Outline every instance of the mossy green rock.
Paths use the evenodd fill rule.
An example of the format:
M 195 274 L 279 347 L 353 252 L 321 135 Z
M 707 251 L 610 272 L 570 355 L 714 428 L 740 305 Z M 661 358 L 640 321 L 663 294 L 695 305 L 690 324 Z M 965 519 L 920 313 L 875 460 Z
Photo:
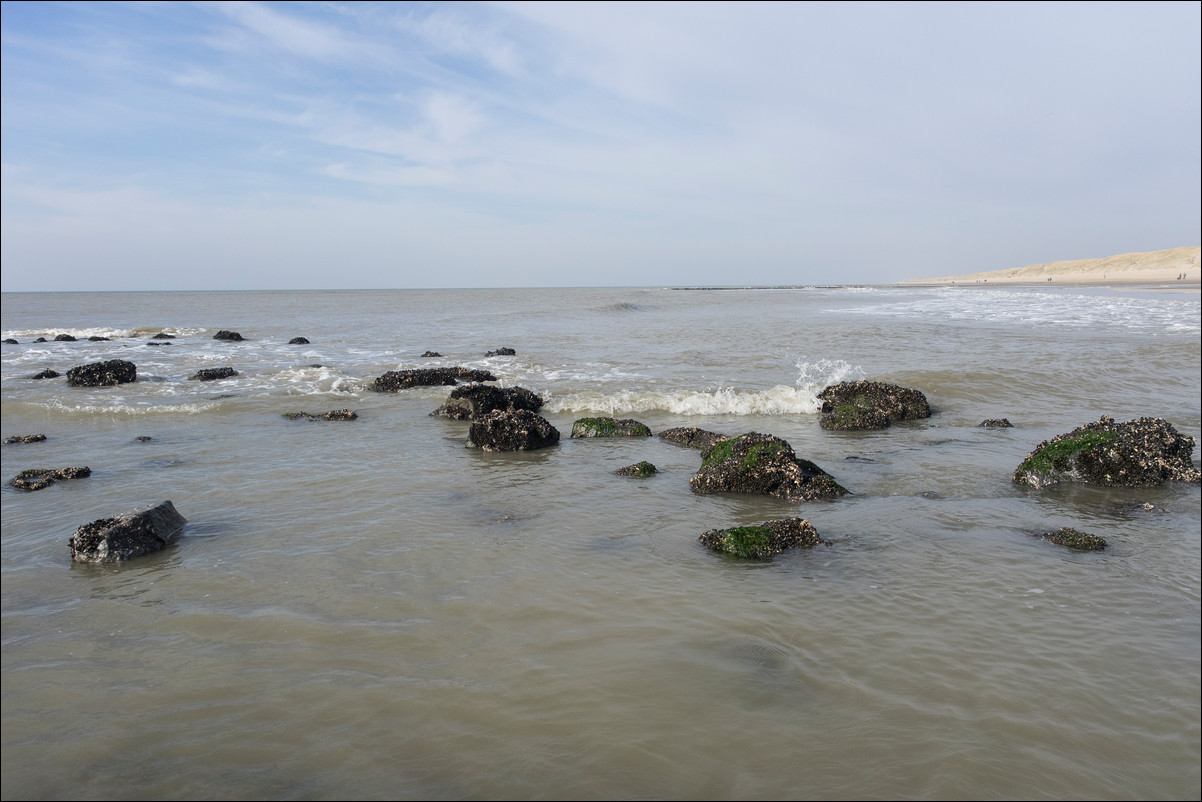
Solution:
M 1059 529 L 1041 534 L 1040 537 L 1053 543 L 1077 550 L 1086 551 L 1102 551 L 1108 546 L 1104 538 L 1088 533 L 1082 532 L 1070 527 L 1063 527 Z
M 838 498 L 848 492 L 814 462 L 797 458 L 791 446 L 784 440 L 771 435 L 750 432 L 738 437 L 715 443 L 706 454 L 700 470 L 690 481 L 692 492 L 700 494 L 731 492 L 773 495 L 792 501 L 803 501 Z
M 646 461 L 641 461 L 636 464 L 620 468 L 615 471 L 618 475 L 645 478 L 657 474 L 658 470 L 654 464 Z
M 816 396 L 822 403 L 821 411 L 826 415 L 820 421 L 820 426 L 825 429 L 842 430 L 887 429 L 893 421 L 929 418 L 931 413 L 928 401 L 921 391 L 881 382 L 869 381 L 845 382 L 827 387 Z
M 766 558 L 790 548 L 808 548 L 823 542 L 814 527 L 806 520 L 799 518 L 789 518 L 780 520 L 768 521 L 758 525 L 709 530 L 699 537 L 700 542 L 711 549 L 746 558 Z
M 1119 423 L 1104 415 L 1100 420 L 1040 443 L 1015 470 L 1012 481 L 1044 487 L 1066 481 L 1105 486 L 1158 486 L 1170 481 L 1199 482 L 1202 477 L 1192 464 L 1193 438 L 1179 434 L 1168 422 L 1158 418 L 1142 418 Z
M 633 419 L 626 419 L 616 420 L 610 417 L 592 417 L 578 419 L 573 422 L 570 438 L 630 436 L 646 437 L 651 436 L 652 432 L 647 426 Z

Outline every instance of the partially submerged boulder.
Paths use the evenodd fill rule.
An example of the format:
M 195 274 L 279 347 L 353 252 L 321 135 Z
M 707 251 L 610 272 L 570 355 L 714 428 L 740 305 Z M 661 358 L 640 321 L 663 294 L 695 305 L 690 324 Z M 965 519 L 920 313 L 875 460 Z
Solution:
M 393 392 L 417 386 L 457 385 L 460 381 L 472 382 L 496 381 L 496 377 L 488 371 L 457 367 L 425 368 L 389 371 L 377 378 L 368 386 L 369 390 L 380 392 Z
M 649 427 L 633 419 L 615 419 L 611 417 L 592 417 L 578 419 L 573 422 L 570 438 L 577 438 L 628 436 L 649 437 L 652 433 Z
M 823 542 L 816 530 L 808 521 L 800 518 L 791 518 L 764 522 L 758 525 L 709 530 L 698 537 L 701 543 L 714 550 L 749 558 L 766 558 L 790 548 L 809 548 Z
M 69 540 L 73 560 L 82 563 L 111 563 L 126 560 L 160 550 L 178 538 L 186 521 L 169 500 L 139 508 L 117 517 L 100 519 L 80 527 Z
M 704 453 L 709 451 L 715 444 L 730 439 L 725 435 L 695 427 L 678 427 L 661 431 L 658 435 L 660 439 L 693 448 L 699 449 Z
M 459 386 L 452 390 L 446 402 L 430 415 L 460 420 L 479 420 L 489 413 L 497 410 L 510 411 L 522 408 L 536 413 L 542 407 L 543 401 L 542 397 L 530 390 L 522 387 L 503 388 L 481 384 Z
M 115 359 L 106 361 L 74 367 L 67 371 L 67 384 L 74 386 L 109 386 L 136 381 L 137 373 L 135 364 L 126 360 Z
M 61 375 L 52 369 L 45 369 L 29 378 L 36 380 L 55 378 L 59 377 Z
M 237 371 L 231 367 L 220 367 L 218 368 L 207 368 L 199 370 L 189 378 L 192 380 L 205 381 L 215 381 L 233 377 L 238 375 Z
M 306 344 L 310 344 L 310 341 L 306 338 L 302 336 L 298 336 L 293 338 L 289 340 L 288 344 L 293 345 Z
M 421 355 L 422 358 L 441 358 L 442 356 L 439 352 L 428 350 Z
M 312 414 L 305 412 L 299 412 L 283 413 L 282 416 L 290 420 L 299 420 L 303 419 L 313 421 L 348 421 L 358 419 L 358 414 L 346 408 L 319 414 Z
M 90 468 L 85 467 L 70 467 L 55 469 L 28 469 L 22 471 L 9 481 L 9 485 L 17 489 L 28 491 L 36 491 L 47 487 L 59 481 L 90 476 Z
M 235 331 L 225 330 L 219 330 L 213 337 L 212 339 L 228 341 L 243 341 L 245 338 L 239 333 Z
M 24 444 L 45 441 L 47 438 L 45 434 L 32 434 L 30 435 L 17 435 L 6 437 L 3 442 L 6 444 Z
M 76 342 L 78 338 L 69 334 L 63 333 L 55 336 L 53 341 L 62 342 Z
M 1082 551 L 1101 551 L 1107 549 L 1107 543 L 1103 538 L 1089 533 L 1082 532 L 1070 527 L 1063 527 L 1053 531 L 1040 533 L 1039 537 L 1055 544 Z
M 985 419 L 977 426 L 982 427 L 1013 428 L 1013 424 L 1006 418 L 1000 418 L 996 419 Z
M 560 439 L 560 432 L 544 418 L 529 410 L 520 409 L 512 411 L 492 411 L 470 426 L 468 446 L 481 448 L 486 451 L 517 451 L 541 449 L 555 445 Z
M 689 480 L 692 491 L 699 494 L 729 492 L 773 495 L 792 501 L 804 501 L 839 498 L 848 492 L 814 462 L 797 458 L 791 446 L 781 438 L 751 431 L 741 436 L 716 443 L 705 457 L 699 472 Z
M 5 338 L 3 342 L 6 344 L 19 344 L 19 341 L 13 338 Z
M 172 335 L 165 332 L 160 332 L 153 335 L 150 339 L 155 340 L 167 340 L 174 339 L 175 335 Z
M 1179 434 L 1170 423 L 1160 418 L 1141 418 L 1119 423 L 1108 416 L 1039 444 L 1014 471 L 1013 481 L 1043 488 L 1063 481 L 1105 486 L 1158 486 L 1170 481 L 1200 482 L 1202 476 L 1191 462 L 1195 438 Z
M 894 421 L 926 418 L 930 416 L 930 407 L 924 394 L 917 390 L 887 383 L 863 381 L 845 382 L 827 387 L 816 396 L 822 403 L 821 411 L 826 415 L 819 421 L 823 429 L 842 430 L 880 429 L 889 427 Z
M 507 347 L 502 347 L 495 350 L 486 351 L 486 357 L 503 356 L 511 356 L 516 355 L 515 349 Z
M 658 470 L 655 465 L 647 461 L 641 461 L 636 464 L 619 468 L 614 472 L 618 475 L 645 478 L 657 474 Z

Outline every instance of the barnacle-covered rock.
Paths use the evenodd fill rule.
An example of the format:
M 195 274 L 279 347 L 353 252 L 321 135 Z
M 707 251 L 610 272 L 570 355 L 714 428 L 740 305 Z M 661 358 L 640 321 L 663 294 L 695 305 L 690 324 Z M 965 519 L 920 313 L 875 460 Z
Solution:
M 495 410 L 470 426 L 468 446 L 481 448 L 486 451 L 519 451 L 540 449 L 555 445 L 560 439 L 560 432 L 545 419 L 530 410 L 520 409 L 512 411 Z
M 100 519 L 81 526 L 69 540 L 73 561 L 85 563 L 110 563 L 122 561 L 160 550 L 178 538 L 186 521 L 169 500 L 140 508 L 116 517 Z
M 1107 547 L 1106 541 L 1101 537 L 1088 533 L 1082 532 L 1070 527 L 1063 527 L 1056 530 L 1038 534 L 1040 538 L 1056 544 L 1077 550 L 1086 551 L 1101 551 Z
M 231 367 L 219 367 L 217 368 L 208 368 L 200 369 L 190 377 L 191 380 L 204 381 L 215 381 L 233 377 L 238 375 L 237 371 Z
M 799 517 L 765 522 L 758 525 L 708 530 L 698 538 L 702 544 L 714 550 L 729 553 L 739 557 L 764 558 L 791 548 L 808 548 L 824 542 L 810 522 Z
M 543 398 L 527 388 L 519 387 L 503 388 L 481 384 L 471 384 L 458 387 L 452 390 L 446 402 L 431 414 L 435 416 L 447 417 L 459 420 L 478 420 L 495 410 L 510 411 L 522 408 L 536 413 L 542 406 Z
M 74 367 L 67 371 L 67 384 L 74 386 L 109 386 L 136 381 L 137 375 L 136 364 L 125 360 L 115 359 L 111 360 Z
M 693 493 L 706 494 L 725 492 L 756 493 L 776 496 L 792 501 L 804 501 L 839 498 L 847 493 L 829 474 L 811 461 L 797 458 L 789 442 L 771 435 L 750 432 L 738 437 L 718 442 L 708 452 L 698 473 L 689 480 Z
M 615 472 L 617 475 L 644 478 L 657 474 L 658 470 L 655 465 L 647 461 L 641 461 L 635 464 L 618 468 Z
M 85 467 L 70 467 L 55 469 L 27 469 L 20 472 L 9 481 L 9 485 L 17 489 L 28 491 L 36 491 L 45 488 L 58 481 L 91 476 L 90 468 Z
M 417 386 L 430 386 L 455 385 L 461 381 L 470 382 L 496 381 L 496 377 L 490 371 L 457 367 L 426 368 L 389 371 L 377 378 L 368 386 L 369 390 L 380 392 L 393 392 Z
M 615 419 L 611 417 L 592 417 L 578 419 L 573 422 L 570 438 L 579 438 L 629 436 L 644 437 L 651 436 L 652 432 L 646 425 L 632 419 Z
M 930 407 L 924 394 L 917 390 L 887 383 L 870 381 L 845 382 L 827 387 L 816 396 L 822 403 L 821 411 L 825 414 L 819 425 L 824 429 L 843 430 L 880 429 L 889 427 L 893 421 L 930 418 Z
M 662 440 L 693 448 L 699 449 L 703 452 L 703 456 L 717 443 L 729 439 L 729 436 L 695 427 L 677 427 L 661 431 L 658 436 Z

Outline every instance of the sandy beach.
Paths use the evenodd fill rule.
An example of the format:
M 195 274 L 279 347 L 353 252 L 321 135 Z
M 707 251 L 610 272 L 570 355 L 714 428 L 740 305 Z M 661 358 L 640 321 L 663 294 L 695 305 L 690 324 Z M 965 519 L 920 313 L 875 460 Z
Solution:
M 1198 245 L 1157 251 L 1122 254 L 1103 258 L 1061 261 L 1002 270 L 950 276 L 912 279 L 898 283 L 902 285 L 999 284 L 1006 285 L 1053 284 L 1068 285 L 1120 285 L 1173 284 L 1198 290 L 1202 276 L 1200 261 L 1202 250 Z

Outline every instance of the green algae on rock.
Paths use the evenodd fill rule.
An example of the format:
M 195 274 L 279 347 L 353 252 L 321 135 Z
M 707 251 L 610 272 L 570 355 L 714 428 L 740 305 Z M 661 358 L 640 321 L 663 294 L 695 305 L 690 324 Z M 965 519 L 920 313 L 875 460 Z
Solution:
M 791 518 L 764 522 L 758 525 L 709 530 L 698 537 L 701 543 L 711 549 L 746 558 L 766 558 L 790 548 L 808 548 L 823 542 L 816 530 L 808 521 L 800 518 Z
M 645 478 L 657 474 L 658 470 L 655 465 L 647 461 L 641 461 L 636 464 L 619 468 L 615 472 L 616 474 L 624 476 L 631 476 L 639 478 Z
M 633 419 L 626 419 L 616 420 L 610 417 L 580 418 L 573 422 L 570 438 L 608 437 L 625 436 L 649 437 L 652 433 L 649 427 Z
M 1104 486 L 1158 486 L 1170 481 L 1199 482 L 1202 475 L 1192 465 L 1194 438 L 1180 434 L 1165 420 L 1158 418 L 1143 418 L 1117 423 L 1108 415 L 1099 420 L 1040 443 L 1015 470 L 1012 482 L 1029 484 L 1040 488 L 1063 482 L 1074 482 Z
M 1041 533 L 1040 538 L 1056 544 L 1077 550 L 1086 551 L 1101 551 L 1107 547 L 1106 541 L 1098 536 L 1080 531 L 1070 527 L 1063 527 L 1053 531 Z
M 816 396 L 822 403 L 823 418 L 819 422 L 823 429 L 844 430 L 881 429 L 889 427 L 893 421 L 927 418 L 931 415 L 929 404 L 924 394 L 917 390 L 887 383 L 870 381 L 854 381 L 828 386 Z
M 689 480 L 693 493 L 704 494 L 727 492 L 756 493 L 777 496 L 792 501 L 805 501 L 837 498 L 849 492 L 813 462 L 797 458 L 791 446 L 781 438 L 755 432 L 750 432 L 738 437 L 715 443 L 704 457 L 703 463 L 697 474 Z

